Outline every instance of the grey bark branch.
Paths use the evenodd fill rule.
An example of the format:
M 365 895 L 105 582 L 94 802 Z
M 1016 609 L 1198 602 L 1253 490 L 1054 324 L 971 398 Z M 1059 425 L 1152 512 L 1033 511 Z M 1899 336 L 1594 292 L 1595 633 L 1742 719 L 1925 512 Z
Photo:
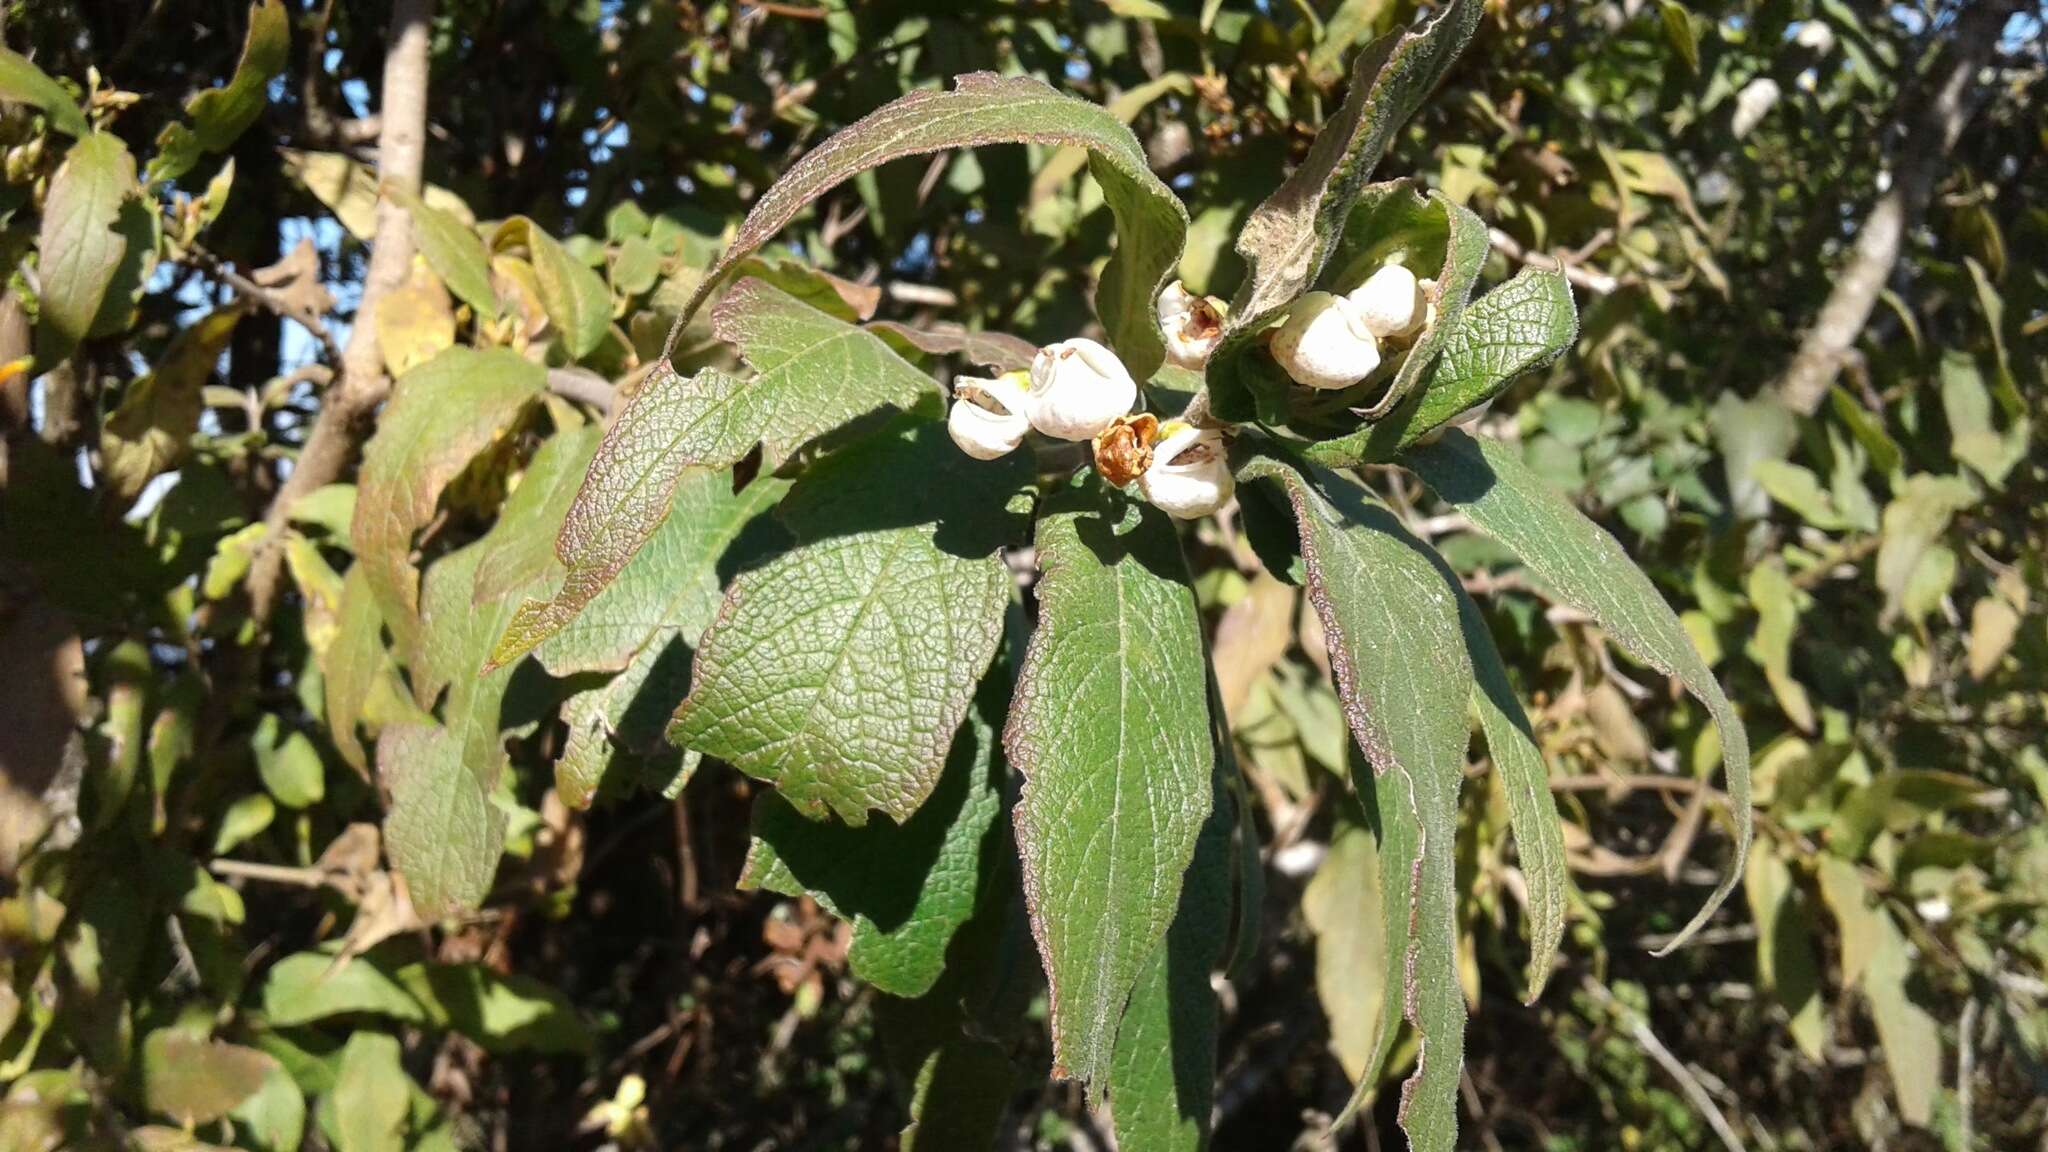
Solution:
M 1863 222 L 1847 264 L 1835 278 L 1835 285 L 1778 385 L 1779 396 L 1790 410 L 1809 416 L 1820 406 L 1865 326 L 1899 259 L 1908 232 L 1918 225 L 1972 110 L 1969 98 L 1978 72 L 1987 64 L 2005 23 L 2022 5 L 2016 0 L 1979 0 L 1959 16 L 1952 41 L 1924 84 L 1909 84 L 1900 96 L 1898 119 L 1908 124 L 1904 140 L 1892 157 L 1892 179 Z
M 371 253 L 360 302 L 342 358 L 338 382 L 330 389 L 292 471 L 265 513 L 267 532 L 248 581 L 252 615 L 259 625 L 266 624 L 277 600 L 282 562 L 282 535 L 294 503 L 303 496 L 342 477 L 390 389 L 375 319 L 381 300 L 404 281 L 415 249 L 410 213 L 389 193 L 395 189 L 417 194 L 421 186 L 425 135 L 429 26 L 434 0 L 394 0 L 384 66 L 378 140 L 379 197 Z

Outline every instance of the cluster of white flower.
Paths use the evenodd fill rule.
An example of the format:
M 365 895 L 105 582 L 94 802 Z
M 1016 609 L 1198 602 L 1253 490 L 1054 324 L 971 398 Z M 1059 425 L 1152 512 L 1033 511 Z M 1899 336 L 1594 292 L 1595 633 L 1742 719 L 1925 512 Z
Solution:
M 1271 342 L 1272 355 L 1296 383 L 1319 390 L 1343 389 L 1356 385 L 1378 371 L 1391 346 L 1412 342 L 1433 319 L 1433 283 L 1418 278 L 1401 264 L 1387 264 L 1345 296 L 1313 291 L 1297 300 Z
M 1018 448 L 1031 429 L 1053 439 L 1091 442 L 1101 474 L 1118 487 L 1135 480 L 1144 498 L 1176 518 L 1191 519 L 1214 512 L 1230 499 L 1235 489 L 1221 432 L 1176 421 L 1161 425 L 1150 415 L 1131 416 L 1139 387 L 1113 351 L 1095 341 L 1075 337 L 1040 349 L 1027 372 L 1013 372 L 997 378 L 956 378 L 948 426 L 956 445 L 975 459 L 993 460 Z M 1195 297 L 1176 281 L 1158 300 L 1158 316 L 1172 362 L 1199 370 L 1222 336 L 1222 304 L 1212 298 Z

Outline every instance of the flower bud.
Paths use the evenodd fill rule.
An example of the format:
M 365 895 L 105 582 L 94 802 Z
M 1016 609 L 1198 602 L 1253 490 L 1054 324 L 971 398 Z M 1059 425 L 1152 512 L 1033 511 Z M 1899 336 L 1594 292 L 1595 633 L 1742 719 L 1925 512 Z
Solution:
M 1090 441 L 1119 417 L 1129 412 L 1137 400 L 1137 385 L 1115 354 L 1097 342 L 1077 337 L 1045 347 L 1036 354 L 1030 370 L 1030 386 L 1025 409 L 1032 426 L 1046 434 L 1063 440 Z
M 1378 342 L 1351 301 L 1322 292 L 1309 292 L 1294 303 L 1289 316 L 1272 341 L 1271 350 L 1276 360 L 1297 383 L 1316 389 L 1342 389 L 1362 381 L 1380 366 Z
M 1176 280 L 1157 299 L 1157 316 L 1166 341 L 1168 360 L 1182 368 L 1200 370 L 1221 339 L 1225 306 L 1215 297 L 1198 297 L 1189 292 L 1182 282 Z
M 1234 482 L 1221 433 L 1213 429 L 1201 429 L 1177 420 L 1162 427 L 1163 438 L 1153 449 L 1152 462 L 1139 480 L 1141 491 L 1147 500 L 1176 519 L 1194 519 L 1216 512 L 1234 495 Z
M 953 390 L 955 399 L 949 414 L 948 429 L 955 443 L 968 455 L 978 460 L 992 460 L 1007 454 L 1019 446 L 1031 425 L 1026 413 L 1026 395 L 1019 379 L 1022 373 L 1012 373 L 997 379 L 960 378 L 955 380 Z
M 1410 270 L 1399 264 L 1388 264 L 1383 266 L 1361 285 L 1348 294 L 1347 299 L 1356 309 L 1366 329 L 1380 339 L 1412 337 L 1423 327 L 1428 308 L 1428 301 L 1421 284 Z
M 1757 126 L 1781 98 L 1781 88 L 1771 77 L 1760 77 L 1751 81 L 1737 93 L 1731 127 L 1733 135 L 1739 139 Z

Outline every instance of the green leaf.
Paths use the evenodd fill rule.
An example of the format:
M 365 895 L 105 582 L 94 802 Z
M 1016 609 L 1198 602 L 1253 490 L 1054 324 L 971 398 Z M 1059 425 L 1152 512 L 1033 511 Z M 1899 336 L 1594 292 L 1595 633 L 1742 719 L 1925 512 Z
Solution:
M 572 1004 L 559 990 L 529 976 L 496 973 L 478 963 L 458 964 L 410 964 L 396 972 L 396 978 L 421 1003 L 430 1006 L 440 1022 L 475 1041 L 487 1051 L 496 1054 L 524 1051 L 545 1053 L 584 1052 L 590 1047 L 590 1034 Z
M 1373 835 L 1361 825 L 1346 822 L 1332 834 L 1324 860 L 1304 890 L 1301 904 L 1304 920 L 1315 937 L 1315 978 L 1317 993 L 1327 1020 L 1331 1047 L 1346 1075 L 1355 1084 L 1370 1084 L 1378 1078 L 1377 1041 L 1387 1002 L 1388 962 L 1378 856 Z
M 359 563 L 350 567 L 343 579 L 343 589 L 336 620 L 336 638 L 321 659 L 327 727 L 331 738 L 347 763 L 361 771 L 369 766 L 358 729 L 377 679 L 386 673 L 390 660 L 382 638 L 383 624 L 368 578 L 368 567 Z
M 125 204 L 137 191 L 135 162 L 120 139 L 106 132 L 92 132 L 72 147 L 50 181 L 37 242 L 39 289 L 37 358 L 45 368 L 64 358 L 90 330 L 127 251 L 128 239 L 116 226 Z
M 2001 432 L 1994 424 L 1991 393 L 1975 358 L 1968 353 L 1951 349 L 1944 353 L 1940 366 L 1942 406 L 1951 438 L 1951 451 L 1955 459 L 1978 472 L 1993 489 L 2002 488 L 2008 475 L 2026 457 L 2032 422 L 2023 417 L 2013 420 L 2009 431 Z
M 1014 817 L 1032 926 L 1049 981 L 1054 1075 L 1083 1080 L 1099 1093 L 1111 1071 L 1118 1021 L 1174 916 L 1183 878 L 1211 803 L 1212 750 L 1200 620 L 1173 525 L 1163 513 L 1096 490 L 1071 489 L 1037 525 L 1039 621 L 1025 655 L 1005 735 L 1006 752 L 1026 779 Z
M 721 338 L 736 341 L 760 375 L 747 381 L 709 369 L 685 380 L 664 365 L 651 374 L 615 419 L 563 524 L 555 549 L 569 572 L 553 598 L 525 603 L 493 657 L 501 663 L 515 658 L 570 624 L 620 573 L 666 518 L 677 486 L 690 468 L 723 468 L 762 444 L 765 470 L 771 471 L 795 450 L 855 418 L 881 419 L 891 409 L 938 409 L 937 385 L 898 356 L 878 335 L 836 319 L 760 281 L 748 279 L 735 286 L 716 311 Z
M 255 121 L 267 104 L 267 86 L 286 66 L 290 43 L 290 19 L 288 9 L 278 0 L 260 0 L 249 8 L 249 23 L 240 60 L 228 84 L 196 94 L 185 104 L 191 127 L 172 125 L 159 138 L 160 154 L 150 165 L 152 179 L 174 180 L 191 169 L 201 151 L 216 153 L 226 151 Z
M 1001 77 L 985 72 L 956 77 L 953 91 L 917 90 L 866 116 L 811 151 L 757 200 L 728 248 L 710 268 L 682 310 L 675 331 L 679 332 L 730 270 L 762 246 L 810 204 L 852 176 L 902 157 L 997 143 L 1032 143 L 1088 147 L 1090 166 L 1117 222 L 1118 246 L 1102 273 L 1095 304 L 1113 345 L 1136 379 L 1148 379 L 1165 357 L 1152 303 L 1180 258 L 1188 219 L 1179 199 L 1152 173 L 1137 137 L 1108 110 L 1061 94 L 1030 76 Z
M 1451 430 L 1438 442 L 1412 451 L 1405 460 L 1439 496 L 1461 508 L 1477 526 L 1516 553 L 1534 576 L 1563 603 L 1590 613 L 1619 645 L 1638 660 L 1675 678 L 1706 707 L 1719 730 L 1726 787 L 1736 849 L 1720 883 L 1691 921 L 1663 952 L 1678 947 L 1711 917 L 1737 882 L 1752 833 L 1748 739 L 1740 721 L 1672 610 L 1612 536 L 1588 519 L 1528 469 L 1512 449 Z
M 481 606 L 471 599 L 478 565 L 500 532 L 516 532 L 520 526 L 501 523 L 492 535 L 438 561 L 426 575 L 420 653 L 411 668 L 416 700 L 424 709 L 447 692 L 440 726 L 413 720 L 388 725 L 380 734 L 377 752 L 378 770 L 392 797 L 384 834 L 390 859 L 408 882 L 412 903 L 424 918 L 431 919 L 476 906 L 488 892 L 503 845 L 507 816 L 493 798 L 507 757 L 499 729 L 501 707 L 512 669 L 487 667 L 488 650 L 510 617 L 511 598 Z
M 1813 947 L 1814 918 L 1795 881 L 1790 866 L 1768 838 L 1756 843 L 1747 863 L 1745 889 L 1756 931 L 1757 979 L 1789 1016 L 1792 1038 L 1806 1058 L 1818 1064 L 1824 1061 L 1823 1045 L 1828 1028 L 1822 1003 L 1819 963 Z
M 1457 1085 L 1462 1071 L 1465 1006 L 1457 979 L 1456 837 L 1457 803 L 1469 740 L 1468 710 L 1474 691 L 1474 675 L 1461 632 L 1454 580 L 1430 552 L 1358 486 L 1324 470 L 1311 474 L 1271 456 L 1252 456 L 1239 471 L 1243 479 L 1276 479 L 1286 490 L 1301 536 L 1309 599 L 1323 624 L 1347 722 L 1373 770 L 1370 777 L 1354 771 L 1354 786 L 1379 822 L 1381 875 L 1383 898 L 1389 988 L 1401 988 L 1405 1016 L 1422 1037 L 1417 1069 L 1402 1093 L 1401 1122 L 1415 1149 L 1450 1149 L 1455 1139 Z M 1393 1014 L 1384 1013 L 1370 1069 L 1383 1065 L 1396 1033 Z M 1368 1076 L 1353 1099 L 1354 1108 L 1375 1085 Z
M 351 533 L 352 540 L 386 625 L 391 628 L 399 652 L 409 658 L 418 643 L 420 607 L 417 575 L 410 559 L 414 534 L 432 519 L 443 490 L 520 415 L 545 386 L 545 370 L 506 349 L 451 348 L 400 378 L 364 454 Z
M 53 128 L 82 140 L 92 134 L 91 127 L 76 101 L 54 80 L 26 58 L 8 49 L 0 48 L 0 100 L 31 105 L 46 111 Z
M 1755 462 L 1750 469 L 1751 476 L 1774 501 L 1792 511 L 1808 524 L 1824 531 L 1843 531 L 1850 526 L 1837 509 L 1830 493 L 1810 469 L 1779 459 L 1763 459 Z
M 1875 566 L 1876 582 L 1886 598 L 1878 623 L 1888 626 L 1909 603 L 1914 578 L 1929 554 L 1937 548 L 1955 514 L 1976 504 L 1980 495 L 1974 484 L 1962 477 L 1915 474 L 1894 486 L 1895 496 L 1882 512 L 1880 545 Z
M 1746 579 L 1747 596 L 1758 614 L 1758 625 L 1752 641 L 1754 658 L 1761 667 L 1782 711 L 1803 732 L 1815 731 L 1815 717 L 1805 687 L 1792 673 L 1790 661 L 1801 606 L 1799 593 L 1779 559 L 1773 557 L 1751 568 Z
M 266 1022 L 273 1027 L 293 1027 L 347 1015 L 373 1015 L 410 1023 L 425 1023 L 428 1015 L 418 1000 L 369 955 L 338 962 L 334 953 L 317 951 L 293 954 L 276 963 L 265 978 L 261 1000 Z
M 500 225 L 493 238 L 493 250 L 522 244 L 527 248 L 539 286 L 542 306 L 571 360 L 580 360 L 598 347 L 609 331 L 611 316 L 611 295 L 604 281 L 593 269 L 573 258 L 563 245 L 530 218 L 516 216 Z
M 472 226 L 453 215 L 432 206 L 410 191 L 393 188 L 393 195 L 412 215 L 415 238 L 421 253 L 435 273 L 455 296 L 471 306 L 482 320 L 488 323 L 496 320 L 499 314 L 499 302 L 491 281 L 489 256 L 482 239 Z
M 697 654 L 691 695 L 677 708 L 669 739 L 777 785 L 783 798 L 808 815 L 829 809 L 851 824 L 864 824 L 869 808 L 906 821 L 934 787 L 975 688 L 999 641 L 1012 580 L 997 551 L 1021 529 L 1006 507 L 1031 480 L 1029 454 L 1014 454 L 998 463 L 972 461 L 956 449 L 940 424 L 925 423 L 851 447 L 812 467 L 785 498 L 781 512 L 800 547 L 734 581 Z
M 143 1041 L 141 1057 L 142 1096 L 149 1110 L 188 1126 L 215 1121 L 256 1092 L 277 1064 L 273 1058 L 255 1049 L 209 1040 L 171 1027 L 152 1032 Z
M 1460 624 L 1475 677 L 1474 701 L 1487 747 L 1508 804 L 1511 827 L 1527 889 L 1530 946 L 1527 1003 L 1536 1002 L 1552 970 L 1564 929 L 1571 888 L 1560 816 L 1549 786 L 1549 773 L 1528 718 L 1508 678 L 1506 668 L 1479 609 L 1455 578 L 1447 580 L 1458 596 Z
M 342 1052 L 335 1085 L 323 1105 L 323 1125 L 336 1152 L 403 1152 L 405 1131 L 413 1086 L 401 1067 L 399 1042 L 395 1036 L 360 1030 L 352 1034 Z
M 764 469 L 773 470 L 803 444 L 855 420 L 875 421 L 893 410 L 907 411 L 936 405 L 939 392 L 935 381 L 898 356 L 878 334 L 838 319 L 759 279 L 747 278 L 733 287 L 713 312 L 713 328 L 719 339 L 734 343 L 757 374 L 714 409 L 707 408 L 697 419 L 712 434 L 700 449 L 694 439 L 683 451 L 704 453 L 701 463 L 720 466 L 742 457 L 757 441 L 762 445 Z
M 1873 900 L 1867 886 L 1853 864 L 1833 855 L 1820 856 L 1818 875 L 1823 896 L 1842 928 L 1843 986 L 1861 988 L 1876 1022 L 1879 1044 L 1898 1096 L 1900 1118 L 1909 1124 L 1924 1126 L 1930 1122 L 1942 1084 L 1944 1062 L 1938 1021 L 1909 997 L 1906 986 L 1914 965 L 1905 938 L 1889 912 Z
M 1357 55 L 1346 100 L 1319 132 L 1305 159 L 1270 197 L 1249 215 L 1235 246 L 1246 263 L 1247 275 L 1231 304 L 1221 357 L 1237 342 L 1250 341 L 1282 309 L 1306 291 L 1321 272 L 1357 197 L 1403 124 L 1425 100 L 1473 35 L 1484 9 L 1476 0 L 1455 0 L 1417 28 L 1385 36 Z
M 1209 816 L 1202 826 L 1172 922 L 1135 985 L 1118 1031 L 1109 1072 L 1116 1146 L 1123 1149 L 1198 1152 L 1207 1146 L 1215 1092 L 1217 1032 L 1217 998 L 1211 980 L 1231 931 L 1231 830 L 1236 818 L 1233 802 L 1217 779 Z
M 229 1113 L 239 1136 L 261 1152 L 297 1152 L 303 1145 L 306 1116 L 305 1096 L 283 1066 L 274 1062 L 256 1092 L 235 1106 Z
M 1666 38 L 1684 62 L 1688 71 L 1697 75 L 1700 69 L 1698 40 L 1689 15 L 1684 5 L 1676 0 L 1658 0 L 1659 14 Z
M 1577 315 L 1568 281 L 1555 272 L 1527 267 L 1513 278 L 1471 303 L 1451 328 L 1417 395 L 1356 437 L 1309 446 L 1306 451 L 1319 462 L 1334 468 L 1390 460 L 1468 411 L 1495 398 L 1520 376 L 1548 365 L 1573 345 L 1578 333 Z
M 325 796 L 324 768 L 318 750 L 305 732 L 295 730 L 279 736 L 280 721 L 277 712 L 263 714 L 252 740 L 259 775 L 269 793 L 287 808 L 303 810 L 319 804 Z
M 931 990 L 944 968 L 947 948 L 956 930 L 972 916 L 989 862 L 984 861 L 1002 805 L 1003 764 L 996 754 L 997 728 L 1008 687 L 1004 677 L 990 676 L 956 737 L 937 788 L 902 826 L 880 821 L 858 827 L 806 819 L 773 791 L 755 799 L 752 841 L 739 887 L 766 889 L 792 896 L 809 893 L 829 911 L 856 926 L 848 958 L 857 976 L 892 996 L 917 997 Z

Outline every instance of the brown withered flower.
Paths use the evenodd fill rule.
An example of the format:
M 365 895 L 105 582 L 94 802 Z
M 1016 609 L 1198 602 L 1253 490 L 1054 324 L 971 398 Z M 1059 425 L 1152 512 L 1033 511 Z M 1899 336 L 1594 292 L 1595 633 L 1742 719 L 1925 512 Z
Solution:
M 1148 412 L 1119 418 L 1095 437 L 1093 447 L 1097 471 L 1110 485 L 1120 488 L 1136 480 L 1150 467 L 1153 456 L 1153 446 L 1158 437 L 1159 421 Z

